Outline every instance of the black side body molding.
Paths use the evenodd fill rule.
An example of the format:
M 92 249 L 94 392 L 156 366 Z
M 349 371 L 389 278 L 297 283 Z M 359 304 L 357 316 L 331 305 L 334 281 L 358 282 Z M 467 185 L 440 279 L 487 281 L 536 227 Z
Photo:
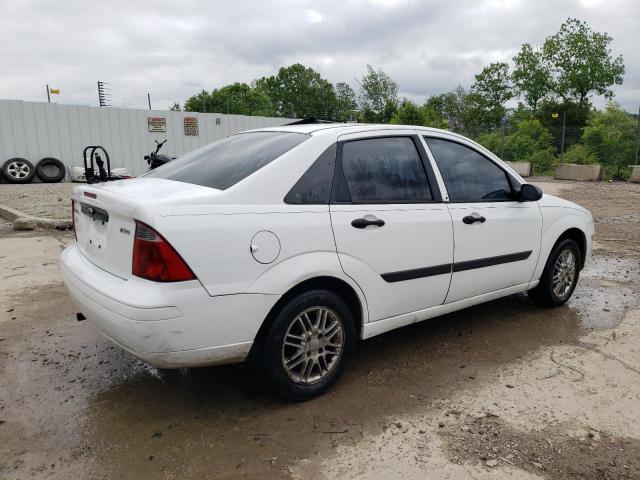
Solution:
M 438 275 L 451 273 L 452 269 L 452 264 L 441 265 L 428 267 L 381 274 L 382 278 L 389 283 L 414 279 Z
M 486 267 L 524 260 L 530 257 L 532 251 L 524 251 L 515 253 L 485 258 L 474 260 L 455 263 L 453 265 L 453 272 L 457 272 Z
M 390 283 L 408 280 L 469 270 L 519 261 L 525 260 L 530 257 L 533 251 L 524 251 L 515 253 L 449 264 L 400 271 L 380 274 L 385 281 Z

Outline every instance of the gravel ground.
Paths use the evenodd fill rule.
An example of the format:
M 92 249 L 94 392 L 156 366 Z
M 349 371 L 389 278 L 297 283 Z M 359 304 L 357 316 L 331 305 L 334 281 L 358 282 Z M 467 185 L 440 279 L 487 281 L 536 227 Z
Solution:
M 573 200 L 593 210 L 597 230 L 593 261 L 582 272 L 574 296 L 563 308 L 540 309 L 523 296 L 513 296 L 393 331 L 358 344 L 342 380 L 324 396 L 294 405 L 275 398 L 254 370 L 242 365 L 163 372 L 144 364 L 101 337 L 87 321 L 78 323 L 58 271 L 59 252 L 74 239 L 70 232 L 15 232 L 0 221 L 0 479 L 138 478 L 385 479 L 547 479 L 562 480 L 639 479 L 640 473 L 640 251 L 636 247 L 640 239 L 640 185 L 540 182 L 544 191 Z
M 77 184 L 71 183 L 57 183 L 53 184 L 39 183 L 23 184 L 25 185 L 1 183 L 0 186 L 0 204 L 16 209 L 32 216 L 55 219 L 70 219 L 70 197 L 72 189 Z

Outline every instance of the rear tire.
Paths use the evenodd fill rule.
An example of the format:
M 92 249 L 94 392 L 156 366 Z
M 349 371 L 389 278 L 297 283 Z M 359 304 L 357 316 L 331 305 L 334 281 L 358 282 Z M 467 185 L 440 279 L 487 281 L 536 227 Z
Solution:
M 2 173 L 5 178 L 9 183 L 18 184 L 23 184 L 30 183 L 36 174 L 34 166 L 28 160 L 21 158 L 13 158 L 8 160 L 3 164 Z
M 553 249 L 548 259 L 540 279 L 538 286 L 527 293 L 531 299 L 539 305 L 549 307 L 556 307 L 562 305 L 568 301 L 572 294 L 576 286 L 579 276 L 581 265 L 581 257 L 580 248 L 574 240 L 566 239 L 559 242 Z
M 63 180 L 66 175 L 66 169 L 63 163 L 58 159 L 51 157 L 46 157 L 39 161 L 36 166 L 36 175 L 43 183 L 57 183 Z M 47 173 L 46 168 L 51 168 L 55 170 L 54 174 Z
M 343 373 L 347 358 L 352 351 L 355 338 L 355 331 L 353 314 L 345 301 L 334 292 L 318 289 L 303 293 L 289 300 L 276 314 L 273 322 L 268 330 L 260 356 L 260 363 L 265 375 L 277 393 L 289 400 L 296 401 L 303 401 L 323 393 L 333 385 Z

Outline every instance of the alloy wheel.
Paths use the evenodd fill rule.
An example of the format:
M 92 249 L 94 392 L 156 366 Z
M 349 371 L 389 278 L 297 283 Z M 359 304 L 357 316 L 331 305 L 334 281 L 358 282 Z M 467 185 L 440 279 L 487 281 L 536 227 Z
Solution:
M 345 333 L 343 322 L 339 315 L 334 311 L 326 307 L 316 306 L 305 310 L 295 317 L 289 326 L 283 340 L 281 359 L 282 365 L 288 377 L 297 384 L 308 385 L 320 382 L 330 374 L 338 365 L 344 349 Z
M 21 161 L 12 161 L 8 166 L 5 171 L 14 178 L 19 179 L 25 178 L 30 174 L 31 170 L 29 166 L 25 163 Z
M 567 248 L 560 253 L 554 265 L 552 284 L 553 292 L 558 298 L 563 299 L 569 294 L 573 285 L 576 275 L 576 256 L 573 250 Z

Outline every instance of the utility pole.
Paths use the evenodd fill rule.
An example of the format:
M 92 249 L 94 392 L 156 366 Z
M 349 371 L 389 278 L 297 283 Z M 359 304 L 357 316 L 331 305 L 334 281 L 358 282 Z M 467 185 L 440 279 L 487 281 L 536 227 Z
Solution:
M 48 83 L 46 86 L 47 94 L 48 103 L 51 103 L 50 96 L 50 91 Z
M 637 130 L 636 143 L 635 162 L 636 167 L 638 164 L 639 155 L 640 147 L 640 108 L 639 106 L 638 113 L 638 123 Z
M 566 107 L 563 113 L 563 126 L 562 130 L 561 149 L 561 154 L 560 158 L 562 162 L 565 146 L 565 142 L 566 122 Z
M 150 95 L 151 94 L 147 93 L 148 104 L 149 110 L 152 110 L 151 105 Z

